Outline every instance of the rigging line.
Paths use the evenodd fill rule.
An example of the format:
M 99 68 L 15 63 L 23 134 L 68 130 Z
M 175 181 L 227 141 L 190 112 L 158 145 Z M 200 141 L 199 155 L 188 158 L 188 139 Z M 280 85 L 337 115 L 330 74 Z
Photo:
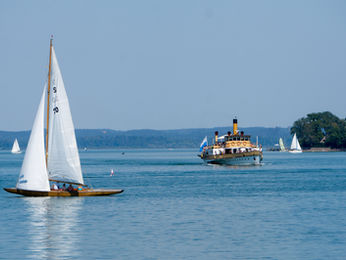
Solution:
M 50 43 L 50 50 L 49 63 L 48 80 L 48 85 L 47 94 L 48 92 L 47 99 L 47 121 L 46 140 L 46 163 L 47 165 L 48 157 L 48 141 L 49 123 L 49 105 L 50 93 L 51 69 L 51 64 L 52 46 L 53 36 L 51 36 Z

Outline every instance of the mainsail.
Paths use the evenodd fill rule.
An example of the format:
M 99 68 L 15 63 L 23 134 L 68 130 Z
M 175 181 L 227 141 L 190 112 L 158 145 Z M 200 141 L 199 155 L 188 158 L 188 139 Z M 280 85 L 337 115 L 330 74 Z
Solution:
M 18 181 L 16 187 L 23 190 L 48 191 L 50 190 L 46 166 L 45 156 L 44 137 L 44 105 L 46 88 L 44 88 L 39 107 L 34 122 L 29 140 L 21 170 Z
M 281 137 L 279 140 L 280 151 L 285 151 L 286 150 L 284 145 L 283 140 Z
M 301 148 L 299 142 L 296 136 L 296 134 L 294 134 L 294 136 L 292 140 L 291 146 L 291 150 L 299 150 L 300 152 Z
M 69 102 L 67 96 L 62 76 L 55 53 L 53 46 L 52 49 L 52 65 L 51 84 L 49 106 L 49 112 L 48 151 L 47 164 L 49 179 L 54 180 L 79 184 L 84 184 L 76 140 L 74 127 L 70 110 Z
M 17 138 L 16 138 L 13 144 L 13 146 L 11 152 L 14 153 L 20 153 L 21 152 L 20 149 Z
M 296 137 L 296 142 L 297 150 L 301 151 L 302 150 L 298 140 Z

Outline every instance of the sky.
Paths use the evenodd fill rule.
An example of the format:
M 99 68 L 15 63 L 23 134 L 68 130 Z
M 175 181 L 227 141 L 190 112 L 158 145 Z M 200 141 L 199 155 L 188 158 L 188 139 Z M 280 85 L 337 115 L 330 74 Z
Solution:
M 290 127 L 293 122 L 309 113 L 329 111 L 341 118 L 346 118 L 346 1 L 291 0 L 287 1 L 242 1 L 222 0 L 215 1 L 177 0 L 173 1 L 131 0 L 125 1 L 49 0 L 35 1 L 2 0 L 0 4 L 0 130 L 15 131 L 31 129 L 44 84 L 47 80 L 50 34 L 54 37 L 53 43 L 60 66 L 69 98 L 75 128 L 108 128 L 117 130 L 203 128 L 232 125 L 232 120 L 236 115 L 240 126 Z

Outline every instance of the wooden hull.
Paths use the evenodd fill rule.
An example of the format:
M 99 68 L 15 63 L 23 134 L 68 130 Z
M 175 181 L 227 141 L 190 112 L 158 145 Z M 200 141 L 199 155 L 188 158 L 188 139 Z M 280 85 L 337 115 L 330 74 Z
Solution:
M 114 190 L 94 189 L 89 189 L 81 191 L 54 191 L 54 190 L 46 192 L 44 191 L 35 191 L 23 190 L 15 188 L 4 188 L 5 191 L 26 196 L 42 196 L 61 197 L 82 196 L 104 196 L 116 194 L 121 193 L 124 191 L 119 189 L 118 190 Z

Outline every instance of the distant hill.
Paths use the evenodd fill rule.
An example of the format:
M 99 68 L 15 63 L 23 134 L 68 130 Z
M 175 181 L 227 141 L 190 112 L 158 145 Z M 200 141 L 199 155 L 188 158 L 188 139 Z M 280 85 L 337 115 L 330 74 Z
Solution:
M 108 129 L 76 129 L 76 136 L 79 148 L 161 148 L 198 148 L 204 136 L 208 136 L 208 141 L 211 142 L 214 137 L 214 132 L 219 131 L 220 136 L 225 134 L 233 127 L 219 127 L 217 128 L 205 128 L 189 129 L 167 130 L 152 130 L 148 129 L 138 130 L 120 131 Z M 278 127 L 274 128 L 256 127 L 251 127 L 239 129 L 252 136 L 252 141 L 256 142 L 256 135 L 259 139 L 259 143 L 266 147 L 271 147 L 278 142 L 278 138 L 282 137 L 286 146 L 291 142 L 290 129 Z M 25 148 L 29 137 L 30 131 L 20 131 L 16 132 L 4 131 L 0 131 L 0 149 L 10 150 L 12 146 L 15 138 L 17 138 L 21 148 Z

